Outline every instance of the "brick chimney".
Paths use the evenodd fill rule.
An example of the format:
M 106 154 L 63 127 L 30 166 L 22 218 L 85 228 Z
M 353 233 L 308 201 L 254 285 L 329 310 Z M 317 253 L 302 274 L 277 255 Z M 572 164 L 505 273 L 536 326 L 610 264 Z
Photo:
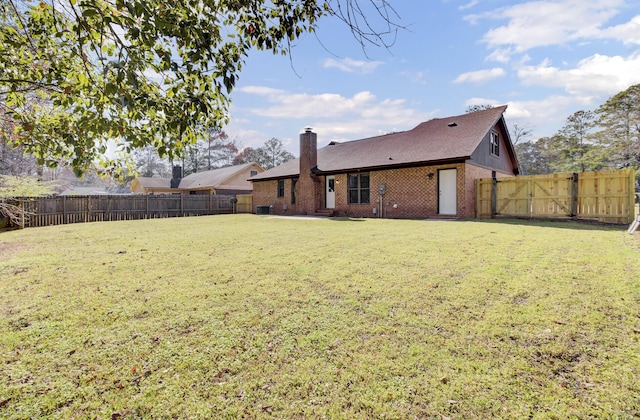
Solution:
M 311 128 L 305 128 L 304 132 L 300 134 L 300 176 L 296 187 L 297 209 L 297 213 L 303 215 L 315 213 L 319 208 L 320 197 L 318 193 L 319 189 L 319 181 L 312 171 L 317 168 L 317 134 L 313 132 Z
M 317 134 L 313 132 L 310 127 L 305 128 L 305 132 L 300 134 L 300 174 L 307 173 L 311 173 L 311 170 L 317 166 Z
M 170 187 L 173 188 L 178 188 L 178 187 L 183 176 L 183 173 L 182 166 L 177 165 L 172 167 L 172 178 L 170 182 Z

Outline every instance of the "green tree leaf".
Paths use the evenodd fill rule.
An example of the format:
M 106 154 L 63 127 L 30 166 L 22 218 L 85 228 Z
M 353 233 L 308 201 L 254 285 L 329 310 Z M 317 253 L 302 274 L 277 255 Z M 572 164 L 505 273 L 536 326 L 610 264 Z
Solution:
M 99 159 L 105 149 L 127 152 L 151 145 L 170 160 L 184 155 L 187 146 L 206 136 L 205 127 L 222 127 L 228 120 L 230 98 L 245 60 L 254 48 L 288 54 L 292 40 L 314 30 L 320 16 L 332 15 L 350 26 L 359 43 L 378 35 L 371 28 L 356 0 L 293 0 L 289 1 L 261 0 L 249 1 L 185 0 L 181 2 L 154 0 L 89 0 L 62 2 L 55 0 L 28 1 L 0 0 L 0 56 L 11 58 L 3 61 L 3 76 L 0 81 L 0 100 L 3 115 L 10 115 L 17 128 L 12 140 L 37 158 L 40 163 L 52 166 L 61 161 L 71 162 L 77 172 L 83 172 Z M 374 15 L 389 16 L 392 10 L 386 1 L 362 0 L 372 6 Z M 38 98 L 43 102 L 28 106 L 34 98 Z M 358 22 L 366 22 L 366 28 L 358 28 Z

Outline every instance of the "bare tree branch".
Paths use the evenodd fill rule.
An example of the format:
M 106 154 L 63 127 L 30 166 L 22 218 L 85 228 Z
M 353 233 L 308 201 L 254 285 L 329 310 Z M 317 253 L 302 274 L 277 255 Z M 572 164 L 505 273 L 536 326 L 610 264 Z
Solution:
M 0 203 L 0 214 L 9 219 L 10 226 L 11 225 L 23 227 L 28 220 L 29 216 L 33 215 L 33 213 L 28 212 L 18 206 L 6 202 L 3 199 Z
M 371 23 L 370 16 L 361 4 L 359 0 L 339 0 L 335 2 L 335 6 L 330 6 L 329 14 L 337 18 L 347 25 L 353 36 L 359 43 L 366 55 L 366 45 L 372 45 L 388 49 L 394 45 L 397 37 L 398 30 L 407 28 L 398 23 L 399 15 L 387 0 L 368 0 L 367 4 L 371 6 L 375 16 L 379 17 L 382 21 L 383 29 L 378 29 L 375 24 Z M 387 39 L 392 35 L 391 40 Z

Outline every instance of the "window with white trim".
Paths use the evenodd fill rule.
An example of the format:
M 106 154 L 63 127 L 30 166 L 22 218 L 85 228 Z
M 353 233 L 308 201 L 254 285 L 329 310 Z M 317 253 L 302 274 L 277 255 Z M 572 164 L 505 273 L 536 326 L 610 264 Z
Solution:
M 495 156 L 499 156 L 499 137 L 498 133 L 492 131 L 490 134 L 490 153 Z

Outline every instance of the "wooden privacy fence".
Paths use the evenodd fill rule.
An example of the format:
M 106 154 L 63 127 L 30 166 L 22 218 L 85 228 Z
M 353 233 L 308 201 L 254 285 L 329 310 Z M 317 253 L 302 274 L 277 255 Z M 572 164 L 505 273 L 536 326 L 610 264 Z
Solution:
M 171 195 L 100 195 L 78 196 L 24 197 L 5 199 L 4 202 L 20 207 L 26 214 L 22 227 L 34 227 L 84 222 L 129 220 L 223 214 L 230 214 L 234 212 L 246 212 L 247 200 L 246 196 L 239 196 L 234 210 L 233 196 L 219 195 L 189 195 L 173 194 Z M 250 203 L 248 212 L 252 211 Z
M 236 213 L 253 213 L 253 203 L 251 194 L 236 195 L 237 200 L 236 207 Z
M 624 170 L 574 173 L 560 173 L 556 174 L 477 179 L 476 184 L 476 216 L 482 218 L 500 216 L 538 218 L 567 218 L 588 219 L 612 223 L 631 223 L 635 217 L 635 172 L 632 168 Z

